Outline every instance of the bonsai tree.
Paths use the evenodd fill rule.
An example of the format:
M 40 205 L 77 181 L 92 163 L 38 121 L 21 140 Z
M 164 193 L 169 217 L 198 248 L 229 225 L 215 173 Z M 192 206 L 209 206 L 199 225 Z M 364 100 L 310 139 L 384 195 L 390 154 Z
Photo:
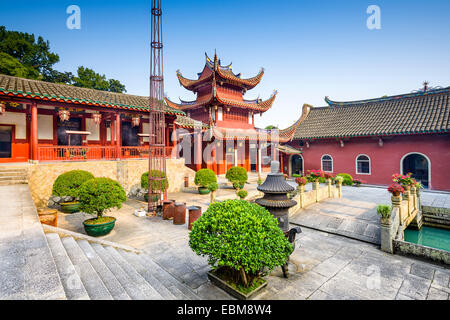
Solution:
M 205 194 L 209 193 L 208 186 L 212 183 L 217 183 L 217 178 L 214 172 L 210 169 L 202 169 L 198 171 L 197 171 L 195 175 L 194 183 L 199 187 L 199 193 L 205 193 Z
M 247 181 L 248 179 L 248 175 L 246 170 L 242 167 L 232 167 L 227 171 L 226 176 L 226 178 L 232 183 L 234 188 L 237 189 L 242 189 Z
M 352 186 L 353 184 L 353 179 L 351 175 L 346 173 L 341 173 L 337 175 L 336 174 L 335 180 L 338 177 L 342 177 L 344 179 L 342 183 L 344 185 L 348 186 Z
M 79 193 L 78 192 L 82 211 L 89 214 L 96 215 L 96 218 L 89 220 L 94 224 L 105 222 L 111 219 L 104 219 L 103 216 L 106 211 L 112 208 L 121 209 L 122 203 L 126 201 L 126 194 L 124 189 L 118 182 L 108 178 L 95 178 L 85 182 L 80 186 Z
M 219 187 L 219 185 L 215 182 L 210 183 L 207 187 L 208 189 L 211 193 L 211 201 L 210 201 L 211 203 L 215 202 L 215 198 L 216 192 Z
M 291 245 L 278 225 L 278 221 L 264 208 L 256 204 L 241 200 L 229 200 L 211 204 L 208 209 L 195 223 L 189 237 L 189 245 L 194 252 L 201 256 L 207 256 L 209 264 L 216 276 L 227 282 L 236 289 L 247 292 L 257 287 L 263 282 L 261 278 L 271 272 L 275 267 L 284 265 L 293 249 Z
M 87 180 L 94 179 L 94 175 L 89 172 L 81 170 L 72 170 L 74 171 L 69 171 L 62 174 L 57 177 L 53 184 L 52 194 L 58 196 L 62 197 L 69 196 L 73 198 L 77 198 L 80 186 Z
M 240 199 L 243 200 L 248 196 L 248 192 L 246 190 L 240 189 L 242 190 L 237 191 L 237 194 Z
M 159 198 L 159 194 L 163 192 L 168 189 L 169 185 L 168 180 L 164 173 L 164 172 L 157 170 L 152 170 L 151 173 L 151 177 L 160 178 L 164 178 L 166 179 L 156 180 L 152 180 L 150 187 L 149 184 L 149 172 L 145 172 L 141 177 L 141 187 L 146 190 L 149 190 L 155 196 L 152 196 L 150 200 L 153 202 L 157 202 Z M 148 194 L 146 194 L 145 197 L 146 201 L 148 201 Z
M 381 218 L 382 222 L 385 224 L 389 224 L 391 213 L 391 206 L 389 205 L 378 205 L 377 208 L 377 213 Z

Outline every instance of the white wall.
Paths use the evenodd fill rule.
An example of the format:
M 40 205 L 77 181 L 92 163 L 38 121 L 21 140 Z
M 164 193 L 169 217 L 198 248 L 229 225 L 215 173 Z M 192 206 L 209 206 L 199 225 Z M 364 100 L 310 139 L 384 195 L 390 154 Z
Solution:
M 87 140 L 90 141 L 99 141 L 100 139 L 100 126 L 97 126 L 91 118 L 86 118 L 86 131 L 90 132 L 91 134 L 87 136 Z
M 48 115 L 38 114 L 38 139 L 53 140 L 53 132 L 54 134 L 53 127 L 53 115 Z
M 142 122 L 142 133 L 147 134 L 149 133 L 149 124 L 148 119 L 144 119 L 145 122 Z M 149 142 L 149 138 L 147 137 L 143 137 L 143 141 L 145 142 Z M 146 120 L 148 121 L 145 121 Z
M 6 113 L 0 116 L 0 124 L 10 124 L 15 125 L 15 139 L 26 139 L 26 114 L 24 113 L 12 112 L 6 112 Z

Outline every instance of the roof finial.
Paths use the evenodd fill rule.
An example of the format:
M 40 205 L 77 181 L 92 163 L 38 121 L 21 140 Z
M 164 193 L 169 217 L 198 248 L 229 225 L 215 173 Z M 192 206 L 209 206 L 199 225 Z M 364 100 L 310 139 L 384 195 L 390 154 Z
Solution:
M 424 88 L 423 91 L 426 92 L 428 91 L 429 87 L 429 82 L 427 81 L 426 80 L 423 84 Z

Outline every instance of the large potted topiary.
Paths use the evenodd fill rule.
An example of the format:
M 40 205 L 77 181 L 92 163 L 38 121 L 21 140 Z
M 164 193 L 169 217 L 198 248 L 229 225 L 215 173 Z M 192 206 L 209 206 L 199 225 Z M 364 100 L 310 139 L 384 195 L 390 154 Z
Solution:
M 86 213 L 96 215 L 96 218 L 85 220 L 83 223 L 86 233 L 91 236 L 102 236 L 106 235 L 114 228 L 116 219 L 113 217 L 103 216 L 105 212 L 113 208 L 121 209 L 122 203 L 126 201 L 126 194 L 124 189 L 118 182 L 108 178 L 95 178 L 85 182 L 80 186 L 78 195 L 81 203 L 80 209 Z
M 278 221 L 264 208 L 256 204 L 241 200 L 228 200 L 221 202 L 212 203 L 205 213 L 194 223 L 193 228 L 189 236 L 189 244 L 192 250 L 199 255 L 208 257 L 208 262 L 212 269 L 207 275 L 212 282 L 238 299 L 249 299 L 265 287 L 268 283 L 263 278 L 277 266 L 283 266 L 286 262 L 293 249 L 291 245 L 278 225 Z
M 246 170 L 242 167 L 231 167 L 226 173 L 226 177 L 232 184 L 235 189 L 243 189 L 245 184 L 246 183 L 248 179 L 248 175 Z
M 200 170 L 196 172 L 194 182 L 198 187 L 198 192 L 203 195 L 209 194 L 210 192 L 209 188 L 207 187 L 212 183 L 217 183 L 217 178 L 213 170 L 207 169 L 200 169 Z
M 169 185 L 168 180 L 163 171 L 155 170 L 151 170 L 151 177 L 162 178 L 166 178 L 159 180 L 152 180 L 150 187 L 150 198 L 148 193 L 149 189 L 149 172 L 145 172 L 141 177 L 141 187 L 147 191 L 144 195 L 145 202 L 159 202 L 161 195 L 161 193 L 168 189 Z
M 77 202 L 79 189 L 82 184 L 87 181 L 95 177 L 89 172 L 81 170 L 72 170 L 64 173 L 58 176 L 53 185 L 52 191 L 52 195 L 65 199 L 69 198 L 72 200 L 68 201 L 66 200 L 60 203 L 61 207 L 61 211 L 67 213 L 74 213 L 79 211 L 80 207 L 80 203 L 78 200 Z

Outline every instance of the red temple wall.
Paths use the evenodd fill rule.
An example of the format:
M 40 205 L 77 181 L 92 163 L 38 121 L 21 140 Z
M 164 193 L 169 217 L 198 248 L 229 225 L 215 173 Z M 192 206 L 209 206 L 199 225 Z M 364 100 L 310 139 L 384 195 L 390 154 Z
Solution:
M 402 158 L 409 153 L 419 153 L 424 155 L 430 160 L 431 174 L 431 189 L 450 191 L 450 171 L 448 170 L 450 161 L 450 137 L 439 135 L 414 135 L 409 136 L 399 136 L 384 140 L 382 148 L 378 144 L 378 140 L 369 138 L 352 139 L 349 141 L 345 141 L 343 149 L 336 140 L 311 141 L 309 148 L 303 147 L 304 171 L 314 169 L 321 169 L 321 159 L 323 155 L 328 154 L 333 158 L 333 170 L 334 174 L 341 173 L 349 173 L 355 178 L 359 178 L 371 184 L 387 185 L 391 183 L 392 174 L 400 172 Z M 356 174 L 356 157 L 362 154 L 369 156 L 371 161 L 371 175 Z M 284 156 L 284 168 L 286 173 L 290 173 L 290 161 L 291 157 Z M 289 143 L 294 147 L 299 148 L 299 141 L 297 140 Z

